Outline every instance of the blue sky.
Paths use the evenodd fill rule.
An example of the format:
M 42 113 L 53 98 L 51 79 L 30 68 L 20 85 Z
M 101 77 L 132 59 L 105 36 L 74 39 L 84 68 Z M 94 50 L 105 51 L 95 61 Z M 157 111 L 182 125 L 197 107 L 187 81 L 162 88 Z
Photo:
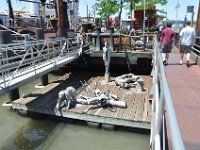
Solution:
M 184 20 L 185 15 L 187 15 L 187 18 L 190 19 L 191 19 L 191 14 L 187 14 L 186 11 L 187 6 L 190 5 L 194 5 L 195 15 L 195 21 L 196 19 L 198 8 L 199 0 L 179 0 L 180 8 L 178 10 L 178 19 L 180 20 Z M 168 2 L 167 6 L 163 6 L 165 7 L 158 6 L 159 9 L 163 9 L 168 11 L 167 17 L 170 19 L 176 19 L 176 12 L 175 7 L 177 2 L 176 1 L 178 0 L 168 0 Z M 86 5 L 88 5 L 90 9 L 93 4 L 94 4 L 96 0 L 79 0 L 80 2 L 79 12 L 81 16 L 86 16 Z M 18 0 L 11 0 L 12 2 L 13 8 L 19 10 L 23 9 L 25 10 L 29 10 L 29 4 L 25 2 L 21 2 Z M 0 0 L 1 4 L 0 7 L 0 11 L 7 9 L 7 4 L 6 0 Z M 124 18 L 125 16 L 125 12 L 123 16 Z

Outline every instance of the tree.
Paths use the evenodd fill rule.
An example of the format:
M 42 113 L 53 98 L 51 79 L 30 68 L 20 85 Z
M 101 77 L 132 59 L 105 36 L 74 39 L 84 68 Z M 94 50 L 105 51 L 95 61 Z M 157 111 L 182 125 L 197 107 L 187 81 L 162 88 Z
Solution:
M 146 9 L 153 9 L 155 5 L 159 4 L 163 6 L 167 4 L 168 2 L 168 0 L 146 0 Z M 135 10 L 142 10 L 144 7 L 144 0 L 136 0 L 132 2 L 132 8 Z M 130 10 L 130 3 L 128 3 L 125 5 L 126 9 Z M 164 13 L 166 12 L 162 11 L 164 10 L 158 12 Z
M 159 4 L 162 5 L 162 6 L 167 4 L 168 0 L 146 0 L 146 8 L 148 9 L 152 9 L 155 5 Z M 136 4 L 136 10 L 143 9 L 144 7 L 144 1 L 142 0 L 138 0 L 138 2 Z
M 168 1 L 166 0 L 146 0 L 146 10 L 147 8 L 146 14 L 147 20 L 147 24 L 149 28 L 151 27 L 151 23 L 150 22 L 152 18 L 155 19 L 161 19 L 165 18 L 166 12 L 163 10 L 156 9 L 156 11 L 150 11 L 154 9 L 154 5 L 155 6 L 158 4 L 162 5 L 162 6 L 167 4 Z M 132 3 L 134 10 L 143 10 L 144 8 L 144 0 L 137 0 L 136 2 L 132 2 Z M 126 9 L 130 10 L 130 5 L 129 3 L 126 6 L 125 5 Z
M 97 0 L 96 4 L 98 13 L 97 13 L 100 17 L 102 19 L 108 19 L 110 16 L 115 14 L 118 13 L 119 22 L 121 20 L 121 16 L 122 10 L 123 8 L 128 6 L 129 11 L 130 13 L 131 9 L 138 10 L 140 10 L 144 8 L 144 0 Z M 158 4 L 162 5 L 166 5 L 168 1 L 166 0 L 146 0 L 146 9 L 153 9 L 154 6 Z M 151 17 L 162 18 L 164 17 L 165 12 L 162 10 L 156 10 L 161 14 L 155 13 L 157 14 L 151 14 L 150 13 Z M 127 3 L 124 5 L 125 1 Z
M 96 4 L 98 13 L 97 13 L 100 17 L 101 19 L 105 18 L 103 19 L 107 19 L 112 15 L 116 14 L 118 12 L 121 5 L 120 4 L 118 1 L 119 0 L 97 0 Z
M 146 0 L 146 9 L 153 9 L 155 5 L 159 4 L 163 6 L 167 4 L 168 2 L 168 0 Z M 144 7 L 144 0 L 135 0 L 137 1 L 133 2 L 132 3 L 134 10 L 142 10 Z M 163 10 L 161 10 L 157 9 L 157 13 L 152 15 L 155 17 L 162 18 L 164 18 L 164 15 L 167 13 Z M 129 9 L 131 8 L 128 6 L 129 7 L 125 6 Z
M 121 24 L 120 23 L 121 17 L 123 6 L 123 0 L 120 0 L 120 10 L 118 16 L 119 20 L 118 22 L 118 26 L 121 30 Z

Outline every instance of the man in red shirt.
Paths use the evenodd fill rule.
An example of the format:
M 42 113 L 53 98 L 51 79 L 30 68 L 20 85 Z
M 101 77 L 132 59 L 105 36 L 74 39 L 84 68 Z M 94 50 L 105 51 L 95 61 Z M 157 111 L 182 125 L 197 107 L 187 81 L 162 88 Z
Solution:
M 165 66 L 168 65 L 169 53 L 171 53 L 173 41 L 174 41 L 175 33 L 171 28 L 172 24 L 171 23 L 167 23 L 166 28 L 162 31 L 161 36 L 162 52 L 163 59 L 163 63 Z

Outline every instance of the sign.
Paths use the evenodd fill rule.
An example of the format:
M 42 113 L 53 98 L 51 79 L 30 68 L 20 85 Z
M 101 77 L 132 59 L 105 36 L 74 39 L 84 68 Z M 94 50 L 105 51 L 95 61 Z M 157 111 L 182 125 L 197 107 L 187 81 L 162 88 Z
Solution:
M 193 13 L 194 11 L 194 6 L 187 6 L 187 13 Z

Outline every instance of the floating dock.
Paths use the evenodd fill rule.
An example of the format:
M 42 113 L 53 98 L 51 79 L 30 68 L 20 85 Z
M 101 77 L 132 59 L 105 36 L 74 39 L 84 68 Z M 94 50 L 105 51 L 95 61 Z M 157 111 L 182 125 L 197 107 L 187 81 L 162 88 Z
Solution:
M 95 75 L 84 77 L 86 74 L 78 72 L 73 74 L 67 74 L 59 79 L 59 80 L 49 84 L 43 89 L 39 89 L 24 97 L 16 100 L 12 102 L 12 108 L 18 112 L 23 112 L 25 116 L 30 116 L 30 114 L 34 114 L 48 115 L 58 117 L 67 118 L 85 121 L 88 123 L 102 124 L 102 127 L 108 125 L 115 126 L 119 126 L 150 130 L 151 126 L 151 101 L 149 101 L 149 95 L 152 84 L 152 78 L 149 76 L 140 76 L 144 81 L 144 87 L 145 91 L 138 93 L 136 92 L 135 88 L 123 89 L 115 85 L 114 78 L 115 77 L 111 77 L 111 82 L 105 83 L 103 76 Z M 86 89 L 95 89 L 95 83 L 97 83 L 97 88 L 103 92 L 110 91 L 110 93 L 117 95 L 120 99 L 127 102 L 127 108 L 111 107 L 105 107 L 107 108 L 100 107 L 95 109 L 88 105 L 79 107 L 72 108 L 67 110 L 63 107 L 59 110 L 55 108 L 59 91 L 66 88 L 68 86 L 74 86 L 77 90 L 77 99 L 81 95 L 86 95 L 86 93 L 80 82 L 82 80 L 86 80 L 88 84 Z M 87 90 L 87 96 L 93 96 L 92 91 Z

